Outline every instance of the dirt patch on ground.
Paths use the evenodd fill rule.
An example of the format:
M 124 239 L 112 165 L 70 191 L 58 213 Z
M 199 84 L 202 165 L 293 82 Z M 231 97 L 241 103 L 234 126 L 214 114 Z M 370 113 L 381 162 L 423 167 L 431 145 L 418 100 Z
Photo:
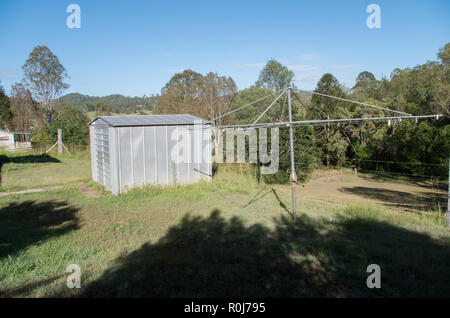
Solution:
M 16 194 L 20 194 L 33 193 L 38 192 L 49 191 L 62 188 L 62 186 L 50 186 L 52 187 L 47 187 L 31 189 L 23 190 L 19 191 L 5 192 L 0 192 L 0 197 L 8 195 Z
M 101 195 L 100 191 L 94 190 L 90 188 L 88 188 L 85 184 L 81 183 L 78 183 L 77 186 L 78 191 L 79 191 L 86 197 L 97 197 Z
M 442 189 L 434 188 L 420 184 L 404 182 L 400 182 L 396 180 L 380 180 L 367 175 L 360 174 L 356 175 L 349 173 L 343 173 L 338 171 L 326 172 L 321 171 L 320 173 L 315 173 L 309 182 L 302 187 L 297 187 L 297 191 L 301 197 L 309 198 L 334 203 L 348 203 L 352 204 L 367 203 L 374 203 L 383 205 L 392 208 L 399 208 L 403 210 L 433 210 L 439 208 L 445 207 L 447 203 L 447 192 Z

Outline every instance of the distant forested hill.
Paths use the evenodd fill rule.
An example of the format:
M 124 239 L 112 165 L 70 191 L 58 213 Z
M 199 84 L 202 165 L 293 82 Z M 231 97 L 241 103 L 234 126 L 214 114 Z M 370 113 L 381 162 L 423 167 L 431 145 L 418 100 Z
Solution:
M 101 102 L 105 103 L 113 113 L 134 113 L 140 109 L 153 110 L 157 99 L 159 95 L 155 95 L 139 97 L 129 97 L 118 94 L 115 94 L 102 97 L 90 96 L 77 93 L 71 93 L 58 98 L 57 103 L 61 103 L 65 102 L 84 112 L 94 111 L 96 103 Z

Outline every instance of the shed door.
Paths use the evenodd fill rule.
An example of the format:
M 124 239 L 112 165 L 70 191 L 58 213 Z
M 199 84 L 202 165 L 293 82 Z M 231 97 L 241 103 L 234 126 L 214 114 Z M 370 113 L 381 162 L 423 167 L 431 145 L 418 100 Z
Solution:
M 107 190 L 111 190 L 111 179 L 110 156 L 110 148 L 109 131 L 108 127 L 95 127 L 96 145 L 96 155 L 97 175 L 99 183 L 103 184 Z

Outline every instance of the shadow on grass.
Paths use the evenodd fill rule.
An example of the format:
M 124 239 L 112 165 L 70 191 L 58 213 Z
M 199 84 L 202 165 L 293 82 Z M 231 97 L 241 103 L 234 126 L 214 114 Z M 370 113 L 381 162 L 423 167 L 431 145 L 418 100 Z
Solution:
M 417 186 L 432 190 L 441 190 L 446 191 L 447 187 L 447 179 L 449 179 L 445 177 L 433 178 L 425 178 L 418 176 L 417 177 L 400 175 L 398 176 L 392 174 L 386 173 L 381 172 L 377 173 L 366 172 L 362 169 L 362 173 L 357 176 L 365 180 L 379 182 L 391 182 L 400 183 L 404 184 L 409 185 L 413 184 Z
M 47 154 L 35 155 L 33 155 L 29 154 L 31 155 L 16 156 L 12 156 L 0 155 L 0 162 L 7 163 L 41 163 L 56 162 L 60 162 L 60 160 L 51 156 Z
M 389 189 L 368 187 L 354 186 L 356 187 L 344 187 L 338 190 L 344 192 L 348 192 L 367 198 L 382 201 L 383 205 L 390 207 L 394 207 L 403 208 L 409 210 L 434 210 L 434 209 L 446 207 L 447 203 L 447 197 L 442 193 L 422 192 L 419 194 L 415 194 L 407 192 L 393 190 Z
M 2 176 L 2 169 L 4 164 L 9 163 L 16 163 L 20 164 L 33 163 L 47 163 L 51 162 L 56 163 L 61 161 L 56 158 L 52 157 L 46 154 L 41 154 L 43 155 L 30 155 L 16 156 L 12 156 L 0 155 L 0 184 L 1 186 Z
M 224 219 L 218 210 L 213 210 L 210 216 L 205 218 L 186 215 L 179 224 L 170 228 L 166 235 L 154 244 L 147 243 L 137 250 L 121 258 L 97 280 L 82 288 L 77 296 L 84 297 L 307 297 L 425 296 L 450 297 L 450 242 L 435 241 L 426 236 L 371 219 L 349 218 L 332 221 L 315 221 L 302 216 L 294 223 L 285 218 L 278 219 L 273 230 L 259 224 L 247 226 L 238 218 Z M 367 266 L 374 263 L 381 265 L 382 289 L 370 289 L 366 288 Z M 62 290 L 60 296 L 68 292 Z
M 271 190 L 263 192 L 265 191 L 263 190 L 259 190 L 247 203 L 242 206 L 242 208 L 245 208 L 251 205 L 259 200 L 263 198 L 268 194 L 272 191 Z
M 42 202 L 30 201 L 19 202 L 21 203 L 12 202 L 7 206 L 0 209 L 0 258 L 6 257 L 12 255 L 29 246 L 35 244 L 39 244 L 50 238 L 62 235 L 78 228 L 78 219 L 76 215 L 77 209 L 68 205 L 68 203 L 59 201 L 46 201 Z
M 276 191 L 273 187 L 271 190 L 273 193 L 276 199 L 279 203 L 280 207 L 283 208 L 292 218 L 292 212 L 289 211 L 289 210 L 283 201 L 281 200 Z
M 37 281 L 34 281 L 15 288 L 0 290 L 0 297 L 7 298 L 16 297 L 20 297 L 37 289 L 42 286 L 45 286 L 53 283 L 60 279 L 64 276 L 65 277 L 67 275 L 60 275 L 54 276 L 49 278 Z
M 265 190 L 261 190 L 256 193 L 246 204 L 241 207 L 245 208 L 254 203 L 258 201 L 266 196 L 270 193 L 274 193 L 273 194 L 275 198 L 278 202 L 281 208 L 284 209 L 292 218 L 292 212 L 290 211 L 289 210 L 285 204 L 280 198 L 278 194 L 274 188 L 270 188 L 272 189 L 265 192 L 263 191 Z

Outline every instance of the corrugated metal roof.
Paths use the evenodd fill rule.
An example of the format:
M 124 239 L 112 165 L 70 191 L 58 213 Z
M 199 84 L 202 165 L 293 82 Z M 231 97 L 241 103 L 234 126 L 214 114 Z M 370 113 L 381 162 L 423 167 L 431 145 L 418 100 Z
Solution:
M 210 122 L 195 116 L 188 114 L 175 114 L 171 115 L 149 115 L 127 116 L 99 116 L 88 124 L 91 124 L 100 118 L 108 124 L 114 127 L 139 126 L 155 126 L 178 125 L 182 125 L 205 124 L 210 124 Z

